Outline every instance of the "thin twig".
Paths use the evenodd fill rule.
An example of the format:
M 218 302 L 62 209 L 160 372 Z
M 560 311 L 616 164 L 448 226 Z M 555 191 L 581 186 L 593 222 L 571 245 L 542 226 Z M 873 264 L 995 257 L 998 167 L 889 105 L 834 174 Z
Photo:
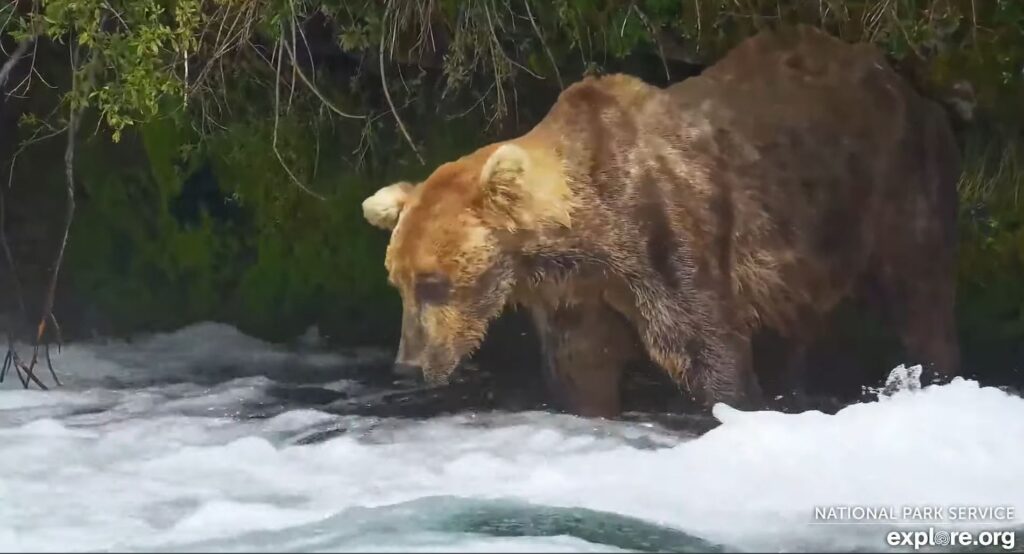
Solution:
M 272 140 L 272 148 L 280 164 L 290 178 L 297 187 L 304 192 L 320 200 L 325 200 L 324 197 L 305 186 L 295 175 L 288 166 L 283 157 L 278 147 L 278 135 L 280 116 L 280 92 L 281 60 L 283 56 L 285 39 L 282 27 L 282 32 L 276 65 L 277 75 L 274 85 L 275 94 L 274 117 L 274 126 Z
M 243 39 L 250 24 L 251 12 L 251 6 L 248 10 L 238 10 L 222 41 L 222 33 L 227 16 L 221 17 L 221 24 L 214 42 L 213 52 L 203 65 L 192 86 L 193 90 L 188 93 L 193 94 L 199 89 L 207 74 L 215 65 L 222 66 L 224 56 L 244 43 Z M 236 30 L 244 14 L 248 18 L 244 20 L 242 29 Z
M 74 158 L 77 132 L 80 124 L 81 107 L 76 105 L 74 100 L 79 90 L 80 83 L 77 73 L 79 48 L 72 48 L 69 44 L 70 65 L 72 74 L 67 131 L 67 140 L 64 156 L 64 163 L 66 186 L 66 204 L 63 236 L 54 262 L 42 308 L 42 312 L 33 341 L 33 352 L 31 361 L 27 364 L 22 363 L 15 349 L 12 335 L 8 333 L 9 358 L 19 372 L 19 379 L 24 371 L 23 386 L 27 387 L 29 382 L 34 383 L 42 389 L 48 389 L 33 373 L 39 361 L 39 350 L 41 345 L 45 346 L 45 354 L 50 372 L 59 387 L 60 383 L 53 368 L 49 355 L 49 344 L 44 342 L 48 322 L 52 321 L 56 332 L 60 336 L 59 326 L 53 311 L 59 275 L 67 245 L 75 209 L 74 178 Z M 92 86 L 99 59 L 95 50 L 88 63 L 85 79 L 81 84 L 87 87 L 86 94 Z
M 640 19 L 647 29 L 658 48 L 660 61 L 661 60 L 667 81 L 671 82 L 672 78 L 668 67 L 661 41 L 656 30 L 643 12 L 634 3 L 632 7 L 635 11 Z
M 978 28 L 977 13 L 976 7 L 975 0 L 971 0 L 972 28 L 972 47 L 977 53 L 978 49 L 977 28 Z
M 31 56 L 30 69 L 23 82 L 25 82 L 25 89 L 24 93 L 27 95 L 30 90 L 31 85 L 33 81 L 33 76 L 41 82 L 48 88 L 52 90 L 56 90 L 57 86 L 47 82 L 44 76 L 39 71 L 36 66 L 38 56 L 37 56 L 39 44 L 38 40 L 33 43 L 33 51 Z M 12 90 L 12 94 L 20 89 L 20 85 Z
M 288 43 L 284 39 L 282 43 L 291 54 L 292 61 L 291 66 L 291 79 L 289 85 L 288 110 L 290 111 L 295 91 L 296 78 L 297 68 L 296 57 L 294 53 L 296 49 L 296 20 L 294 10 L 294 3 L 290 2 L 292 9 L 292 17 L 290 22 L 291 32 L 291 39 L 292 43 L 291 48 L 288 48 Z M 283 49 L 280 54 L 283 54 Z
M 74 163 L 76 136 L 80 121 L 80 109 L 72 104 L 69 110 L 69 119 L 67 129 L 67 141 L 64 156 L 64 163 L 66 186 L 66 201 L 65 218 L 62 239 L 57 253 L 43 305 L 42 315 L 38 324 L 33 346 L 33 357 L 26 371 L 29 377 L 34 377 L 33 372 L 38 360 L 39 347 L 43 341 L 48 321 L 56 321 L 52 312 L 54 304 L 59 274 L 62 265 L 76 206 L 74 188 Z M 72 70 L 74 73 L 75 66 L 73 55 L 72 60 Z M 73 76 L 72 95 L 76 87 Z M 51 365 L 50 369 L 56 379 Z
M 379 67 L 381 83 L 387 102 L 399 128 L 405 139 L 422 165 L 425 165 L 425 161 L 414 143 L 396 109 L 388 88 L 386 77 L 384 58 L 386 33 L 381 32 L 379 55 Z M 387 20 L 388 10 L 386 8 L 383 20 Z
M 511 58 L 507 54 L 501 46 L 495 26 L 499 27 L 504 32 L 504 25 L 496 12 L 492 22 L 491 13 L 485 5 L 484 10 L 488 22 L 488 26 L 494 45 L 492 52 L 500 53 L 502 58 L 509 64 L 521 69 L 535 78 L 543 80 L 543 77 Z
M 421 2 L 421 6 L 420 19 L 422 23 L 420 27 L 420 31 L 417 42 L 414 46 L 415 49 L 422 53 L 427 38 L 429 37 L 430 41 L 431 53 L 436 55 L 437 51 L 437 46 L 434 38 L 432 17 L 434 12 L 434 6 L 435 0 L 429 0 L 425 2 Z
M 314 123 L 315 133 L 314 132 L 315 147 L 312 172 L 311 177 L 314 181 L 316 179 L 319 167 L 319 161 L 321 145 L 320 134 L 320 126 L 318 123 Z M 323 107 L 321 106 L 318 116 L 323 119 Z
M 302 81 L 321 101 L 325 105 L 333 112 L 343 117 L 353 119 L 365 119 L 366 115 L 351 114 L 343 111 L 338 108 L 329 100 L 325 96 L 313 82 L 309 80 L 305 74 L 298 66 L 294 51 L 288 45 L 285 41 L 284 46 L 291 58 L 293 67 L 297 68 L 297 74 Z
M 10 12 L 2 25 L 0 25 L 0 34 L 5 32 L 9 23 L 17 12 L 17 7 L 16 2 L 10 2 L 7 7 L 0 8 L 0 13 L 10 8 Z M 0 40 L 0 51 L 5 55 L 10 56 L 10 55 L 3 46 Z
M 74 168 L 75 136 L 79 125 L 80 115 L 73 107 L 69 116 L 68 132 L 68 139 L 64 157 L 67 186 L 66 190 L 67 202 L 65 214 L 65 225 L 61 244 L 55 262 L 44 305 L 42 318 L 39 324 L 34 346 L 32 362 L 28 370 L 30 377 L 36 364 L 39 346 L 42 341 L 46 328 L 46 322 L 51 321 L 59 343 L 63 342 L 59 324 L 53 311 L 59 272 L 62 264 L 76 205 L 74 190 Z M 53 368 L 49 353 L 49 341 L 45 345 L 45 353 L 48 367 L 52 377 L 57 385 L 62 385 Z
M 463 117 L 471 112 L 484 102 L 497 83 L 493 83 L 481 94 L 476 102 L 465 110 L 459 113 L 447 117 L 446 119 L 450 121 Z
M 0 69 L 0 90 L 5 85 L 13 68 L 27 52 L 29 47 L 34 41 L 32 38 L 26 38 L 20 42 L 15 50 L 12 54 Z
M 496 102 L 495 119 L 504 114 L 507 107 L 507 103 L 502 82 L 504 76 L 500 74 L 499 58 L 495 51 L 501 50 L 494 29 L 494 25 L 490 15 L 490 11 L 485 3 L 483 7 L 484 12 L 487 22 L 490 39 L 488 43 L 491 56 L 491 64 L 493 71 L 495 81 L 498 85 L 495 89 L 496 93 Z
M 7 185 L 7 189 L 11 188 L 13 181 L 13 175 L 16 163 L 20 155 L 28 146 L 48 139 L 64 133 L 67 128 L 66 126 L 58 129 L 54 129 L 44 122 L 42 124 L 51 129 L 51 132 L 42 136 L 38 136 L 43 127 L 37 128 L 32 137 L 21 142 L 17 150 L 12 155 L 9 167 Z
M 9 348 L 6 353 L 2 365 L 0 365 L 0 383 L 3 383 L 7 372 L 10 367 L 11 367 L 13 359 L 13 350 Z

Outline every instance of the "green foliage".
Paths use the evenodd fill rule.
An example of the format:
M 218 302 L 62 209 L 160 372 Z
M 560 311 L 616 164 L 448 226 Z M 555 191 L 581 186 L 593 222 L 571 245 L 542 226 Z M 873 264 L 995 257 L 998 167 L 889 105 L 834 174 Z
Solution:
M 116 141 L 124 128 L 154 117 L 163 101 L 189 109 L 194 117 L 208 117 L 209 102 L 223 95 L 231 80 L 250 77 L 253 65 L 266 69 L 290 70 L 290 58 L 309 43 L 302 25 L 315 16 L 327 19 L 338 47 L 372 66 L 382 54 L 386 62 L 385 82 L 404 64 L 422 61 L 420 55 L 440 54 L 446 94 L 456 106 L 466 99 L 452 92 L 472 89 L 479 97 L 472 100 L 481 112 L 500 120 L 517 104 L 516 89 L 523 79 L 538 76 L 553 84 L 564 74 L 566 82 L 637 53 L 707 63 L 759 29 L 779 24 L 805 23 L 823 27 L 851 41 L 871 41 L 883 48 L 925 87 L 944 95 L 957 80 L 971 81 L 983 109 L 1007 108 L 1021 118 L 1019 97 L 1024 90 L 1024 7 L 1017 0 L 832 0 L 816 2 L 801 0 L 644 0 L 630 3 L 613 0 L 445 0 L 424 3 L 417 0 L 297 0 L 265 2 L 246 0 L 22 0 L 31 6 L 3 30 L 16 40 L 35 34 L 83 49 L 75 66 L 84 85 L 71 100 L 72 105 L 99 109 Z M 409 84 L 401 73 L 398 106 L 419 96 L 423 87 Z M 361 70 L 354 82 L 363 88 L 370 82 Z M 300 86 L 298 94 L 312 94 Z
M 124 128 L 156 115 L 161 101 L 168 98 L 185 98 L 188 55 L 197 49 L 199 29 L 201 0 L 47 0 L 26 16 L 15 21 L 11 36 L 18 40 L 32 34 L 44 36 L 57 43 L 69 43 L 74 52 L 88 51 L 91 57 L 88 62 L 73 55 L 71 62 L 82 85 L 71 91 L 66 99 L 73 109 L 96 108 L 102 115 L 116 142 Z
M 119 331 L 172 328 L 193 320 L 231 320 L 246 332 L 281 340 L 294 336 L 312 324 L 344 343 L 390 340 L 399 311 L 398 295 L 389 287 L 382 260 L 388 234 L 364 223 L 360 202 L 387 182 L 425 176 L 408 158 L 390 156 L 386 165 L 369 158 L 358 170 L 352 156 L 337 155 L 337 144 L 350 145 L 359 137 L 346 136 L 346 128 L 313 123 L 307 112 L 299 111 L 278 121 L 278 147 L 286 163 L 297 176 L 327 198 L 319 203 L 286 182 L 290 179 L 270 147 L 275 121 L 262 118 L 244 118 L 197 144 L 195 134 L 171 118 L 155 119 L 139 127 L 139 144 L 109 145 L 94 139 L 84 146 L 88 161 L 80 171 L 91 194 L 82 205 L 74 230 L 75 246 L 68 264 L 77 291 L 117 323 Z M 434 164 L 474 147 L 472 132 L 444 134 L 428 143 Z M 187 181 L 208 163 L 218 190 L 203 199 Z M 119 169 L 118 159 L 127 158 L 132 147 L 144 149 L 149 172 L 133 167 Z M 198 210 L 197 216 L 188 215 L 190 205 Z
M 960 183 L 961 207 L 960 242 L 960 321 L 967 344 L 986 351 L 1024 343 L 1024 219 L 1024 145 L 1019 141 L 1009 142 L 975 134 L 970 137 L 965 150 L 965 171 Z
M 222 314 L 217 308 L 225 290 L 229 290 L 236 278 L 233 274 L 242 259 L 244 243 L 239 231 L 202 213 L 196 225 L 183 226 L 174 216 L 171 208 L 175 198 L 180 194 L 186 173 L 181 165 L 181 129 L 169 121 L 157 119 L 141 127 L 142 140 L 121 146 L 113 146 L 97 138 L 83 144 L 79 173 L 90 194 L 80 209 L 73 228 L 74 246 L 69 249 L 69 273 L 73 274 L 75 289 L 92 302 L 123 331 L 136 328 L 168 328 L 199 319 L 215 319 Z M 150 166 L 122 165 L 121 160 L 144 155 Z
M 245 317 L 268 324 L 283 320 L 292 323 L 291 327 L 314 321 L 321 312 L 336 322 L 345 320 L 355 329 L 361 320 L 376 317 L 395 305 L 384 274 L 382 252 L 387 236 L 363 222 L 360 206 L 362 199 L 376 190 L 375 185 L 343 163 L 330 163 L 339 158 L 328 154 L 315 159 L 318 149 L 314 141 L 323 140 L 332 145 L 331 137 L 316 137 L 323 129 L 312 128 L 288 117 L 279 124 L 280 146 L 287 163 L 317 190 L 326 191 L 327 202 L 311 202 L 294 187 L 283 185 L 289 178 L 267 147 L 273 123 L 260 120 L 241 123 L 209 142 L 208 151 L 216 175 L 223 188 L 251 218 L 247 235 L 253 260 L 244 270 L 234 294 L 234 308 Z M 331 309 L 323 310 L 325 300 Z

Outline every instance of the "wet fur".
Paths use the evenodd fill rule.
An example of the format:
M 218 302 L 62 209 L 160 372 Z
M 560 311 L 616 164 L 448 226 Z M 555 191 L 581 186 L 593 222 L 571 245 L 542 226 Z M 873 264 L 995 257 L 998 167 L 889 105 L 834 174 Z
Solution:
M 909 88 L 873 47 L 846 44 L 807 27 L 780 33 L 764 33 L 746 41 L 701 75 L 662 90 L 625 75 L 586 79 L 566 89 L 543 121 L 508 148 L 494 144 L 441 168 L 412 192 L 388 250 L 391 271 L 438 271 L 490 295 L 488 302 L 468 297 L 451 318 L 428 318 L 433 326 L 464 326 L 468 331 L 432 329 L 426 335 L 450 338 L 452 356 L 462 357 L 478 343 L 499 304 L 517 303 L 529 309 L 540 334 L 548 368 L 576 412 L 613 416 L 618 408 L 617 374 L 628 359 L 646 354 L 700 401 L 740 404 L 759 396 L 751 362 L 751 335 L 764 325 L 793 341 L 798 354 L 830 310 L 868 279 L 882 290 L 902 333 L 910 362 L 926 362 L 944 376 L 958 372 L 959 356 L 953 324 L 957 151 L 944 112 Z M 530 170 L 490 176 L 496 152 L 528 158 Z

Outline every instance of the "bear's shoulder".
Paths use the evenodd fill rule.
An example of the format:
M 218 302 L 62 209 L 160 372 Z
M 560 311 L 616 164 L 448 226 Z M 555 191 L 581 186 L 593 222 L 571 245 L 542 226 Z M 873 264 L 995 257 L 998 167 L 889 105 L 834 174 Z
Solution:
M 620 105 L 627 108 L 638 108 L 664 90 L 637 77 L 621 73 L 599 76 L 587 77 L 567 87 L 560 95 L 556 104 L 572 109 L 606 106 L 610 103 Z

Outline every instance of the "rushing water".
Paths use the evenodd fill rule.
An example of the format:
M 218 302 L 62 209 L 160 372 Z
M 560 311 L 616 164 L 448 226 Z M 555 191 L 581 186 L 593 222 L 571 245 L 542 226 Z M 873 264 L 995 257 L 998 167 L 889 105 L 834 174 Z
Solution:
M 219 324 L 200 324 L 174 333 L 127 341 L 70 344 L 54 359 L 66 386 L 50 392 L 25 391 L 10 377 L 0 388 L 0 550 L 278 551 L 282 550 L 561 551 L 812 550 L 879 550 L 891 529 L 924 530 L 930 525 L 826 524 L 815 516 L 815 506 L 1012 506 L 1017 511 L 1013 522 L 953 526 L 955 530 L 1021 528 L 1024 514 L 1024 399 L 965 380 L 915 391 L 913 386 L 829 416 L 815 411 L 792 415 L 770 412 L 745 413 L 718 405 L 713 414 L 722 424 L 699 438 L 649 424 L 589 420 L 540 412 L 465 414 L 420 420 L 332 415 L 277 395 L 283 384 L 314 383 L 321 392 L 347 396 L 373 392 L 367 385 L 337 378 L 341 368 L 382 354 L 370 351 L 346 355 L 271 346 Z

